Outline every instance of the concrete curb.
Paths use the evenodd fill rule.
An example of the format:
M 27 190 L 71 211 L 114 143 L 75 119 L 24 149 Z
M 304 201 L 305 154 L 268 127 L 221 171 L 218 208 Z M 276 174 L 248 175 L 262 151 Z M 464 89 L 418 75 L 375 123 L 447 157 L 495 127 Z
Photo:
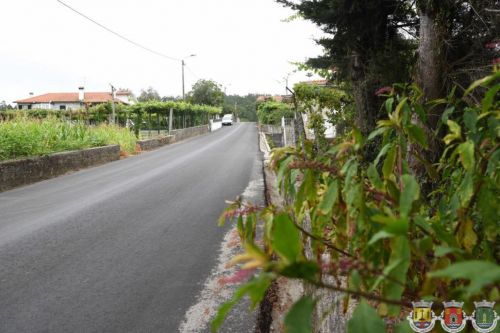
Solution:
M 75 151 L 61 152 L 39 157 L 28 158 L 16 160 L 9 160 L 0 162 L 0 192 L 43 180 L 50 179 L 68 172 L 117 160 L 120 158 L 120 145 L 111 145 L 109 146 L 99 147 L 80 150 Z

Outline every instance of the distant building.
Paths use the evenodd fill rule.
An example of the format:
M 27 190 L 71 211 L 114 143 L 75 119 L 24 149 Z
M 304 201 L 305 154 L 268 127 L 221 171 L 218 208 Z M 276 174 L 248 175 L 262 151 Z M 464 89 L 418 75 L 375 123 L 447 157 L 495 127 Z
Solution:
M 113 100 L 111 92 L 85 92 L 83 87 L 80 87 L 78 92 L 49 93 L 37 96 L 32 96 L 28 98 L 15 101 L 18 105 L 18 109 L 22 110 L 33 109 L 69 110 L 85 109 L 96 105 L 106 103 Z M 115 102 L 126 104 L 133 104 L 133 93 L 127 90 L 120 90 L 115 93 Z
M 273 95 L 275 96 L 267 95 L 259 95 L 261 96 L 257 96 L 256 100 L 258 103 L 261 102 L 271 101 L 287 103 L 291 103 L 292 101 L 292 95 Z

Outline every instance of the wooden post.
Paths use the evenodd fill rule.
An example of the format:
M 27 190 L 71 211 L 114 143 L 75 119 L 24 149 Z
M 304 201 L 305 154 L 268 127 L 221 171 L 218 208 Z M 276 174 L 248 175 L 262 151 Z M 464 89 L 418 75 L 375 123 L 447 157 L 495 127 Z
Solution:
M 169 135 L 171 134 L 173 121 L 173 108 L 170 108 L 169 113 L 169 120 L 168 131 Z

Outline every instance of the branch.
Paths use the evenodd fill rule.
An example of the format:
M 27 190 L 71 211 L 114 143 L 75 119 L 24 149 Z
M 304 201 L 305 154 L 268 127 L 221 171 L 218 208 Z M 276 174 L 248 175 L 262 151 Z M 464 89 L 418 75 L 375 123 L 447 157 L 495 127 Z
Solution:
M 352 295 L 365 298 L 371 300 L 377 301 L 388 304 L 403 306 L 410 308 L 412 306 L 411 303 L 404 301 L 393 300 L 382 297 L 377 295 L 355 290 L 339 287 L 327 284 L 320 281 L 307 281 L 316 286 L 334 291 L 343 292 Z
M 303 233 L 310 238 L 320 242 L 325 245 L 325 246 L 342 254 L 343 254 L 348 257 L 352 258 L 356 257 L 335 246 L 330 242 L 320 237 L 314 235 L 310 233 L 303 228 L 294 221 L 293 222 L 296 227 Z M 385 274 L 381 271 L 374 269 L 366 268 L 369 272 L 374 274 L 375 275 L 382 276 L 388 280 L 389 280 L 404 287 L 406 286 L 405 284 L 400 281 Z
M 324 239 L 320 237 L 314 235 L 310 233 L 296 223 L 295 219 L 293 222 L 296 227 L 297 228 L 303 233 L 310 238 L 320 242 L 325 245 L 325 246 L 342 254 L 348 257 L 353 258 L 354 258 L 354 256 L 347 252 L 337 247 L 327 240 Z

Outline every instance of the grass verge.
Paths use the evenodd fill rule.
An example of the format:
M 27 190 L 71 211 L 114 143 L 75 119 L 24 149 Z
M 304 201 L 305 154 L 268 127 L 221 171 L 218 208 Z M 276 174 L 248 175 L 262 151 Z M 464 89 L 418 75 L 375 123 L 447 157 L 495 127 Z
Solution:
M 20 117 L 8 121 L 0 122 L 0 160 L 16 159 L 25 157 L 46 155 L 51 153 L 89 148 L 115 144 L 119 144 L 121 151 L 127 154 L 134 153 L 136 144 L 136 136 L 128 129 L 112 125 L 89 126 L 81 123 L 73 123 L 53 118 L 48 118 L 40 120 Z

